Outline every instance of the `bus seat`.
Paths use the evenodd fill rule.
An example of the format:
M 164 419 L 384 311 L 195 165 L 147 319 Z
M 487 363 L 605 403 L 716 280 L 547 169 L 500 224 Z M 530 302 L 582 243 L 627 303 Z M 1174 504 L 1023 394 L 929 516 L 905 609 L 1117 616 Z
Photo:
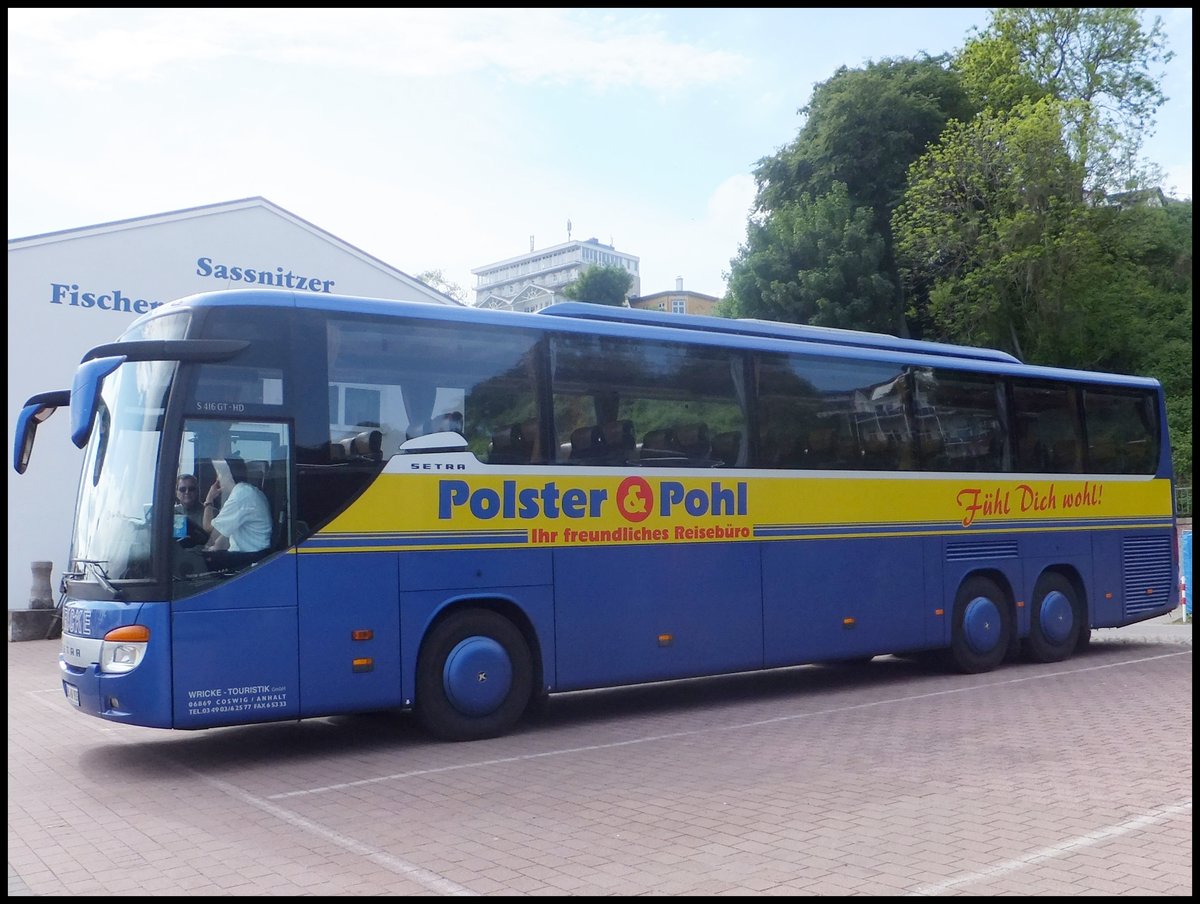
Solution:
M 382 450 L 382 432 L 378 429 L 360 432 L 350 440 L 350 451 L 355 455 L 375 459 L 380 459 Z
M 537 435 L 537 422 L 536 420 L 514 424 L 493 433 L 488 458 L 489 463 L 526 464 L 532 462 Z
M 648 431 L 644 436 L 640 452 L 640 460 L 650 460 L 682 457 L 683 453 L 670 427 Z
M 266 481 L 269 468 L 269 462 L 262 460 L 251 460 L 246 463 L 247 481 L 259 489 L 263 489 Z
M 601 429 L 604 446 L 604 456 L 609 464 L 619 464 L 628 461 L 636 447 L 636 440 L 632 420 L 616 420 L 605 423 Z
M 710 452 L 710 441 L 708 425 L 704 423 L 693 423 L 677 425 L 672 429 L 680 448 L 687 457 L 697 459 L 708 459 Z
M 464 436 L 464 418 L 462 413 L 457 411 L 449 411 L 436 416 L 430 420 L 430 433 L 441 432 L 454 432 Z
M 719 461 L 718 466 L 729 467 L 736 466 L 739 462 L 741 443 L 741 431 L 727 431 L 714 435 L 711 442 L 711 456 Z
M 410 423 L 406 429 L 406 440 L 438 432 L 455 432 L 465 436 L 463 413 L 456 411 L 452 411 L 437 415 L 426 421 Z
M 599 425 L 591 425 L 572 430 L 570 442 L 571 448 L 570 461 L 593 461 L 602 457 L 604 453 L 604 436 Z
M 524 421 L 517 425 L 520 431 L 523 443 L 529 446 L 528 461 L 535 462 L 542 460 L 541 439 L 541 424 L 539 419 L 535 417 Z
M 287 462 L 281 461 L 261 462 L 266 467 L 261 488 L 268 499 L 273 521 L 271 549 L 283 549 L 287 542 L 287 528 L 289 515 L 287 502 L 288 498 L 287 479 Z

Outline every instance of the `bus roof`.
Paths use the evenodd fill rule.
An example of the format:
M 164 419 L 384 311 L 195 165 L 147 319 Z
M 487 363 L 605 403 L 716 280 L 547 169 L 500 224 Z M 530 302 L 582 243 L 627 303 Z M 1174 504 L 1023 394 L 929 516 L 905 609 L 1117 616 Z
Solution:
M 722 342 L 721 337 L 735 337 L 743 342 L 792 342 L 812 353 L 823 347 L 833 356 L 860 355 L 867 358 L 912 358 L 912 362 L 929 366 L 943 365 L 1003 374 L 1020 374 L 1031 378 L 1071 379 L 1103 384 L 1162 389 L 1158 380 L 1147 377 L 1028 364 L 1002 351 L 898 338 L 884 334 L 756 320 L 735 320 L 711 316 L 676 314 L 574 302 L 558 303 L 534 313 L 518 313 L 390 299 L 291 292 L 285 289 L 219 289 L 177 299 L 140 316 L 162 316 L 179 307 L 237 306 L 252 305 L 293 307 L 331 311 L 396 314 L 454 322 L 470 321 L 552 328 L 552 317 L 577 329 L 587 329 L 588 323 L 604 326 L 608 331 L 621 332 L 624 326 L 643 335 L 648 331 L 691 333 L 704 342 Z
M 1020 364 L 1019 359 L 1003 351 L 900 338 L 886 334 L 752 319 L 733 319 L 703 315 L 678 314 L 580 302 L 563 302 L 539 310 L 540 314 L 581 319 L 630 323 L 742 335 L 798 340 L 833 345 L 919 353 L 945 357 L 974 359 Z

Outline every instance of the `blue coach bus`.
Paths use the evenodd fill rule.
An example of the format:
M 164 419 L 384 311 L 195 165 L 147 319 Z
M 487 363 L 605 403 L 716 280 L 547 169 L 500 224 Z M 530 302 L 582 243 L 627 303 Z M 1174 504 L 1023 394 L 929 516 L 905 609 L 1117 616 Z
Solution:
M 938 660 L 962 672 L 982 672 L 1019 658 L 1057 662 L 1083 648 L 1095 627 L 1125 625 L 1169 612 L 1179 603 L 1171 463 L 1163 394 L 1156 380 L 1024 365 L 1006 353 L 844 331 L 563 303 L 533 315 L 264 289 L 190 295 L 143 315 L 115 342 L 87 352 L 69 389 L 33 396 L 19 416 L 13 466 L 27 469 L 37 423 L 69 404 L 72 440 L 84 450 L 69 566 L 63 574 L 61 677 L 66 698 L 82 712 L 120 723 L 183 729 L 409 708 L 435 737 L 467 741 L 510 731 L 533 700 L 558 692 L 896 654 Z M 188 530 L 174 491 L 185 474 L 212 505 L 196 530 Z M 232 521 L 247 501 L 260 521 L 251 540 Z

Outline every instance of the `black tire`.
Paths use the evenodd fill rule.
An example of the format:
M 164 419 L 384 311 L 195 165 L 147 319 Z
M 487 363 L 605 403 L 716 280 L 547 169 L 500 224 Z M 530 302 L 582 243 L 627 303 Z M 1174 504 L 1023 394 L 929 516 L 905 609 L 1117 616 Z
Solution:
M 431 734 L 444 740 L 463 741 L 495 737 L 508 731 L 521 718 L 530 700 L 532 687 L 532 664 L 528 645 L 519 629 L 503 616 L 489 610 L 471 609 L 453 613 L 433 627 L 423 644 L 418 659 L 416 678 L 415 711 L 420 722 Z
M 1082 611 L 1075 590 L 1069 581 L 1061 575 L 1054 572 L 1046 572 L 1039 579 L 1035 587 L 1030 617 L 1030 628 L 1028 637 L 1023 641 L 1023 650 L 1026 658 L 1034 662 L 1047 663 L 1065 660 L 1076 651 L 1083 628 Z
M 1010 604 L 1005 594 L 995 582 L 982 576 L 972 576 L 962 583 L 956 596 L 952 619 L 951 647 L 946 651 L 946 661 L 951 668 L 964 673 L 978 673 L 990 671 L 1000 665 L 1008 654 L 1013 633 L 1013 620 Z

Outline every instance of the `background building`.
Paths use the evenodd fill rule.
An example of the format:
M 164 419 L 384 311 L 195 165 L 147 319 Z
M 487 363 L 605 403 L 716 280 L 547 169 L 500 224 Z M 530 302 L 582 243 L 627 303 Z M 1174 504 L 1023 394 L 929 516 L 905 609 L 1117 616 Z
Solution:
M 612 245 L 600 243 L 596 238 L 572 241 L 534 252 L 531 236 L 530 253 L 471 270 L 476 277 L 475 307 L 527 312 L 539 310 L 550 304 L 569 300 L 560 293 L 589 266 L 621 266 L 633 276 L 630 295 L 640 293 L 640 259 L 636 256 L 617 251 Z
M 260 197 L 251 198 L 8 240 L 8 450 L 13 449 L 17 416 L 26 399 L 38 392 L 68 388 L 82 355 L 91 347 L 115 340 L 139 315 L 168 300 L 208 290 L 270 286 L 310 293 L 358 295 L 457 305 L 455 300 Z M 67 411 L 60 411 L 39 427 L 30 467 L 20 476 L 8 465 L 8 608 L 25 609 L 30 596 L 32 561 L 52 561 L 52 586 L 67 565 L 74 502 L 82 454 L 70 441 Z
M 629 302 L 630 307 L 646 310 L 655 310 L 673 313 L 713 315 L 719 299 L 710 295 L 683 290 L 683 278 L 677 278 L 675 291 L 661 292 L 639 297 L 630 297 Z

